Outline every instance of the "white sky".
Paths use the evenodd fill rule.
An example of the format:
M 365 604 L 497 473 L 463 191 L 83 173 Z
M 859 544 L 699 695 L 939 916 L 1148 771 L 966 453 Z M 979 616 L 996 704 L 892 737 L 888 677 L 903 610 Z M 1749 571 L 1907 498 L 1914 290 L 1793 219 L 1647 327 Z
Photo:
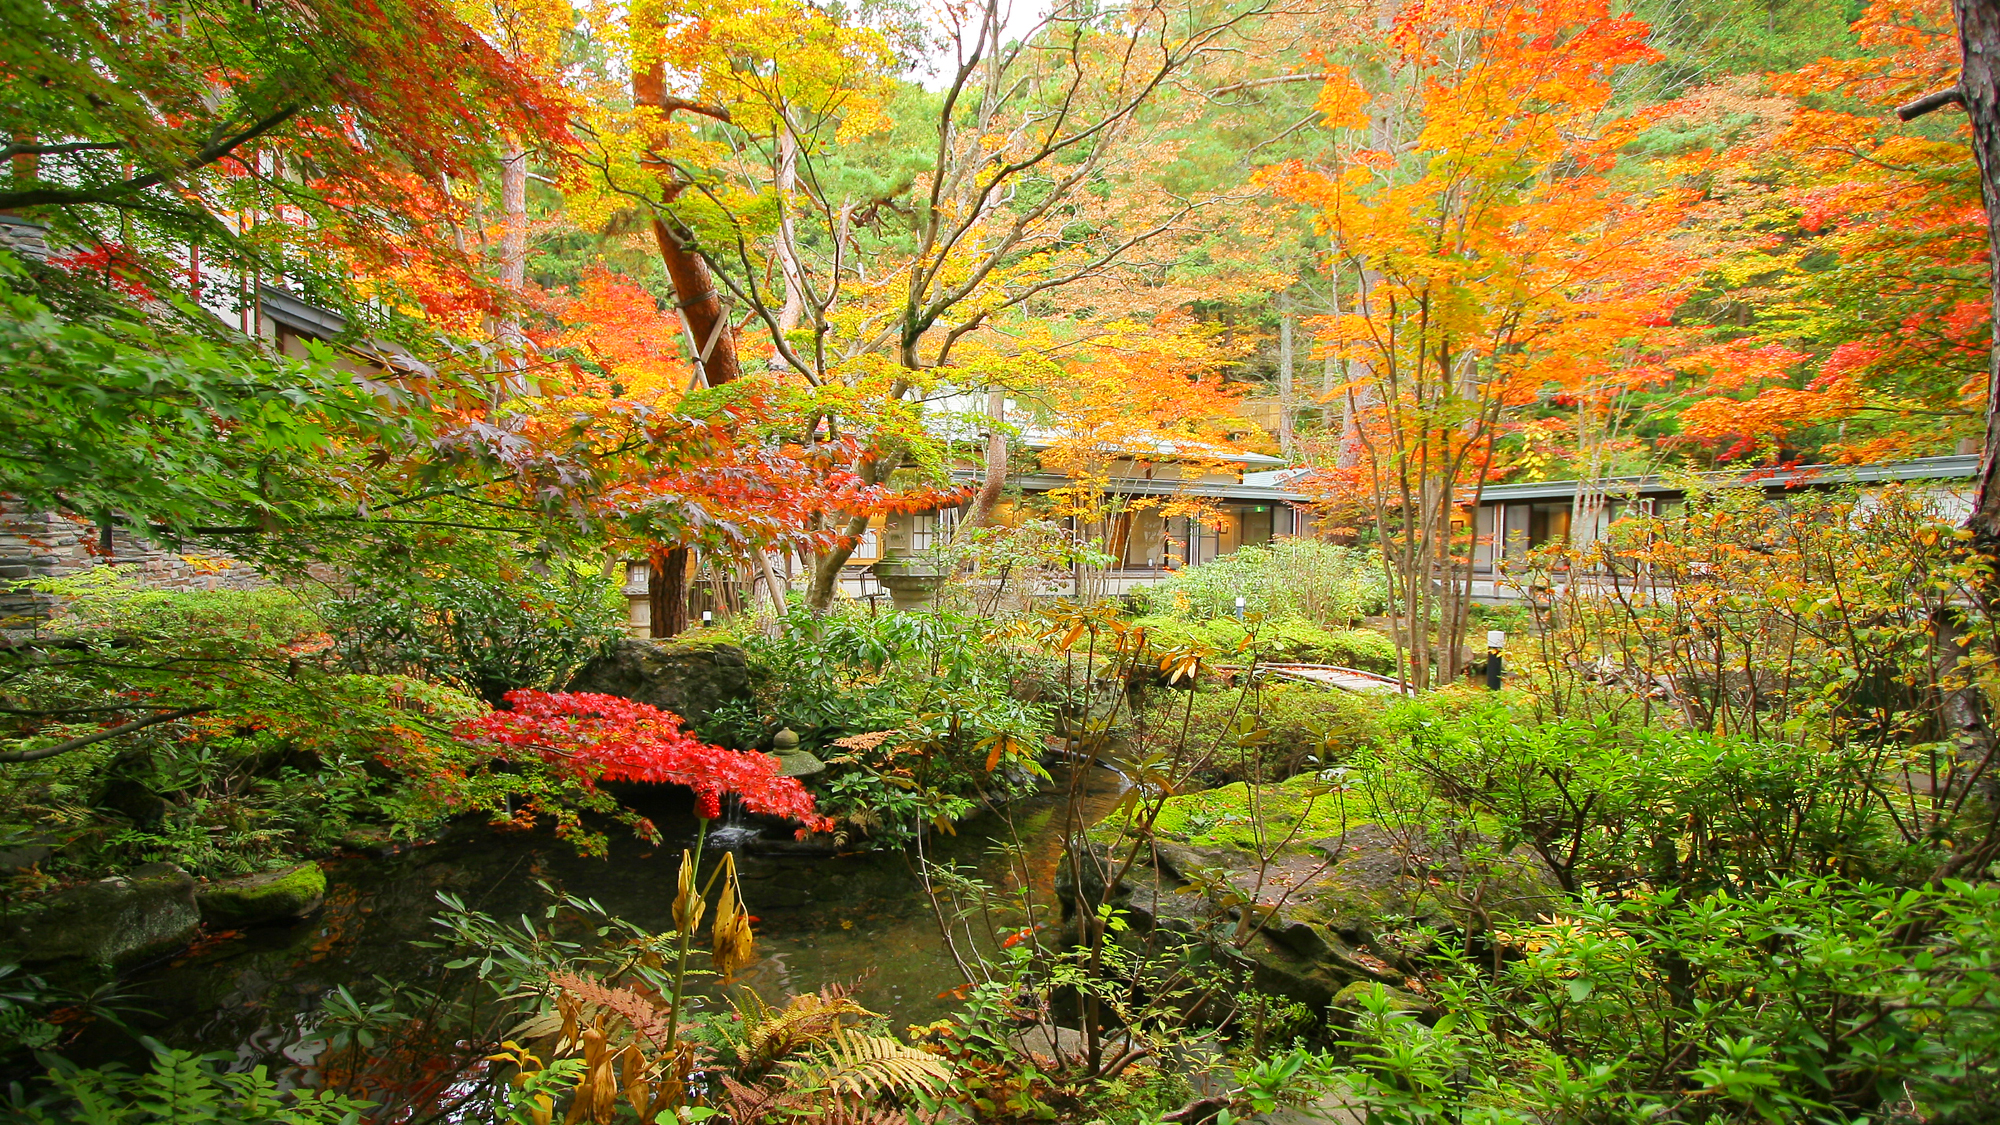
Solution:
M 957 63 L 957 51 L 948 34 L 949 24 L 939 11 L 937 4 L 928 5 L 930 12 L 930 30 L 941 42 L 934 42 L 929 57 L 905 76 L 930 90 L 939 90 L 947 85 Z M 1002 21 L 1001 42 L 1005 42 L 1019 38 L 1038 23 L 1052 8 L 1051 0 L 998 0 Z

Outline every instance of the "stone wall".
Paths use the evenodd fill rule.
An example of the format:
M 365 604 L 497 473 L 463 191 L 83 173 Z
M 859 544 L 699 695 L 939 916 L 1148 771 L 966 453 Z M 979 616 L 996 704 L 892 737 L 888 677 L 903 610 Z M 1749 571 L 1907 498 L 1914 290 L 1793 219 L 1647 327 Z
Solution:
M 24 629 L 47 617 L 52 598 L 23 588 L 24 581 L 68 577 L 102 566 L 119 565 L 147 588 L 184 591 L 255 588 L 266 582 L 252 567 L 238 560 L 146 541 L 120 529 L 112 534 L 107 551 L 101 527 L 70 517 L 49 513 L 28 513 L 12 503 L 0 503 L 0 628 Z

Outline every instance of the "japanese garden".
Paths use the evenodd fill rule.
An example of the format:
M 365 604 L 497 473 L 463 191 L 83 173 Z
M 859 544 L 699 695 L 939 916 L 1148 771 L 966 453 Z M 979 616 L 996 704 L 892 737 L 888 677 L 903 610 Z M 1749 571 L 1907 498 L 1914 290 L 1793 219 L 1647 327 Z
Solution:
M 1992 0 L 742 0 L 4 0 L 0 33 L 0 1119 L 33 1123 L 1097 1125 L 1976 1125 L 2000 1118 L 2000 9 Z

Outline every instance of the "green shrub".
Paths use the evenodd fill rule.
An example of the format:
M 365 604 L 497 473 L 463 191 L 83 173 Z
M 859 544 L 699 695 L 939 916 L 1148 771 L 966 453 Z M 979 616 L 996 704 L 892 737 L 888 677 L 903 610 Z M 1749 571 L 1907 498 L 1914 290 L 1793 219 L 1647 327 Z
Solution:
M 1381 612 L 1386 603 L 1386 586 L 1379 559 L 1367 550 L 1343 547 L 1308 538 L 1285 537 L 1264 545 L 1249 545 L 1213 561 L 1180 570 L 1171 577 L 1141 593 L 1148 613 L 1194 622 L 1233 614 L 1237 597 L 1244 597 L 1247 613 L 1345 627 L 1362 617 Z
M 499 752 L 454 741 L 453 725 L 488 710 L 482 702 L 450 686 L 407 676 L 350 672 L 311 606 L 287 589 L 177 593 L 142 589 L 111 567 L 38 586 L 62 599 L 62 610 L 31 643 L 0 650 L 8 713 L 0 714 L 0 750 L 34 753 L 145 715 L 195 712 L 54 755 L 9 763 L 0 772 L 0 840 L 48 844 L 55 853 L 8 888 L 18 895 L 143 862 L 169 861 L 199 876 L 221 877 L 285 865 L 334 847 L 364 827 L 372 837 L 421 838 L 451 818 L 471 814 L 503 819 L 527 806 L 558 821 L 585 850 L 599 850 L 602 838 L 581 827 L 579 812 L 616 813 L 612 800 L 531 750 Z
M 523 554 L 504 541 L 488 537 L 424 535 L 356 551 L 323 609 L 329 628 L 349 666 L 361 671 L 402 673 L 454 685 L 498 707 L 508 690 L 556 687 L 621 634 L 626 604 L 617 586 L 589 561 Z
M 1035 676 L 1035 659 L 970 617 L 948 613 L 872 613 L 851 609 L 820 615 L 799 607 L 780 620 L 776 636 L 745 636 L 756 702 L 719 711 L 701 728 L 705 736 L 758 746 L 779 728 L 789 728 L 835 768 L 817 781 L 824 791 L 821 810 L 881 837 L 901 837 L 923 822 L 963 815 L 979 793 L 1013 790 L 1020 773 L 997 769 L 1002 763 L 1034 770 L 1056 712 L 1053 704 L 1015 686 Z M 875 734 L 872 745 L 838 746 L 836 740 Z
M 1567 889 L 1678 885 L 1696 893 L 1720 887 L 1758 888 L 1786 878 L 1828 876 L 1896 880 L 1928 870 L 1942 857 L 1934 848 L 1904 844 L 1892 830 L 1891 817 L 1861 779 L 1874 767 L 1866 750 L 1720 737 L 1698 731 L 1637 727 L 1604 720 L 1526 721 L 1500 699 L 1469 693 L 1442 693 L 1392 705 L 1381 721 L 1381 735 L 1355 762 L 1354 776 L 1364 789 L 1392 778 L 1420 779 L 1423 798 L 1409 808 L 1385 797 L 1383 813 L 1419 826 L 1449 818 L 1482 825 L 1504 849 L 1524 844 L 1539 854 Z
M 1509 955 L 1446 953 L 1427 977 L 1426 992 L 1444 1015 L 1430 1024 L 1406 1017 L 1385 990 L 1363 998 L 1343 1084 L 1368 1121 L 1399 1125 L 1446 1120 L 1642 1123 L 1696 1121 L 1733 1125 L 1774 1122 L 1991 1121 L 2000 1107 L 2000 979 L 1990 952 L 2000 943 L 2000 886 L 1962 883 L 1902 891 L 1824 878 L 1784 882 L 1759 895 L 1642 889 L 1617 899 L 1587 895 L 1544 922 L 1516 927 L 1501 939 Z

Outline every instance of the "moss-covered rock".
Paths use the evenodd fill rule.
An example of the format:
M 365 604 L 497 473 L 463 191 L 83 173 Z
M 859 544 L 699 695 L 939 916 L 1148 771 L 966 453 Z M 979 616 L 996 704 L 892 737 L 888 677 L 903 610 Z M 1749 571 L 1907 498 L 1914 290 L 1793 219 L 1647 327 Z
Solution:
M 1244 966 L 1256 988 L 1324 1010 L 1349 985 L 1406 985 L 1431 927 L 1474 931 L 1547 912 L 1560 901 L 1560 890 L 1543 863 L 1524 851 L 1502 854 L 1471 829 L 1424 828 L 1376 823 L 1310 778 L 1254 789 L 1238 784 L 1167 799 L 1137 862 L 1114 889 L 1091 871 L 1129 853 L 1133 839 L 1113 823 L 1095 830 L 1083 888 L 1057 884 L 1067 912 L 1078 897 L 1126 909 L 1137 930 L 1165 929 L 1195 935 Z
M 1266 850 L 1290 841 L 1289 850 L 1302 850 L 1323 839 L 1341 834 L 1344 829 L 1366 822 L 1366 815 L 1314 774 L 1304 774 L 1276 785 L 1253 786 L 1242 782 L 1168 798 L 1151 827 L 1156 839 L 1201 848 L 1227 848 L 1247 853 Z M 1108 842 L 1120 837 L 1124 825 L 1108 819 L 1092 831 L 1093 838 Z
M 1331 1003 L 1333 1020 L 1338 1026 L 1352 1027 L 1357 1018 L 1366 1011 L 1366 1001 L 1379 989 L 1386 1000 L 1390 1011 L 1429 1022 L 1435 1019 L 1438 1013 L 1436 1007 L 1422 997 L 1402 989 L 1365 981 L 1357 981 L 1342 988 L 1333 998 Z
M 339 847 L 347 850 L 366 854 L 379 858 L 386 858 L 397 850 L 397 841 L 389 829 L 380 825 L 358 824 L 350 826 L 338 840 Z
M 317 864 L 306 863 L 286 870 L 267 872 L 205 884 L 196 891 L 196 899 L 202 921 L 214 927 L 238 927 L 299 919 L 317 909 L 326 897 L 327 881 L 324 871 Z
M 627 638 L 619 641 L 579 670 L 568 685 L 568 690 L 608 694 L 652 705 L 680 716 L 690 725 L 700 725 L 718 706 L 750 699 L 750 674 L 745 650 L 733 645 L 692 638 L 663 643 Z
M 141 963 L 184 948 L 199 929 L 200 917 L 195 900 L 195 880 L 172 864 L 148 864 L 121 875 L 98 880 L 0 914 L 0 954 L 25 964 L 70 963 L 113 970 Z

